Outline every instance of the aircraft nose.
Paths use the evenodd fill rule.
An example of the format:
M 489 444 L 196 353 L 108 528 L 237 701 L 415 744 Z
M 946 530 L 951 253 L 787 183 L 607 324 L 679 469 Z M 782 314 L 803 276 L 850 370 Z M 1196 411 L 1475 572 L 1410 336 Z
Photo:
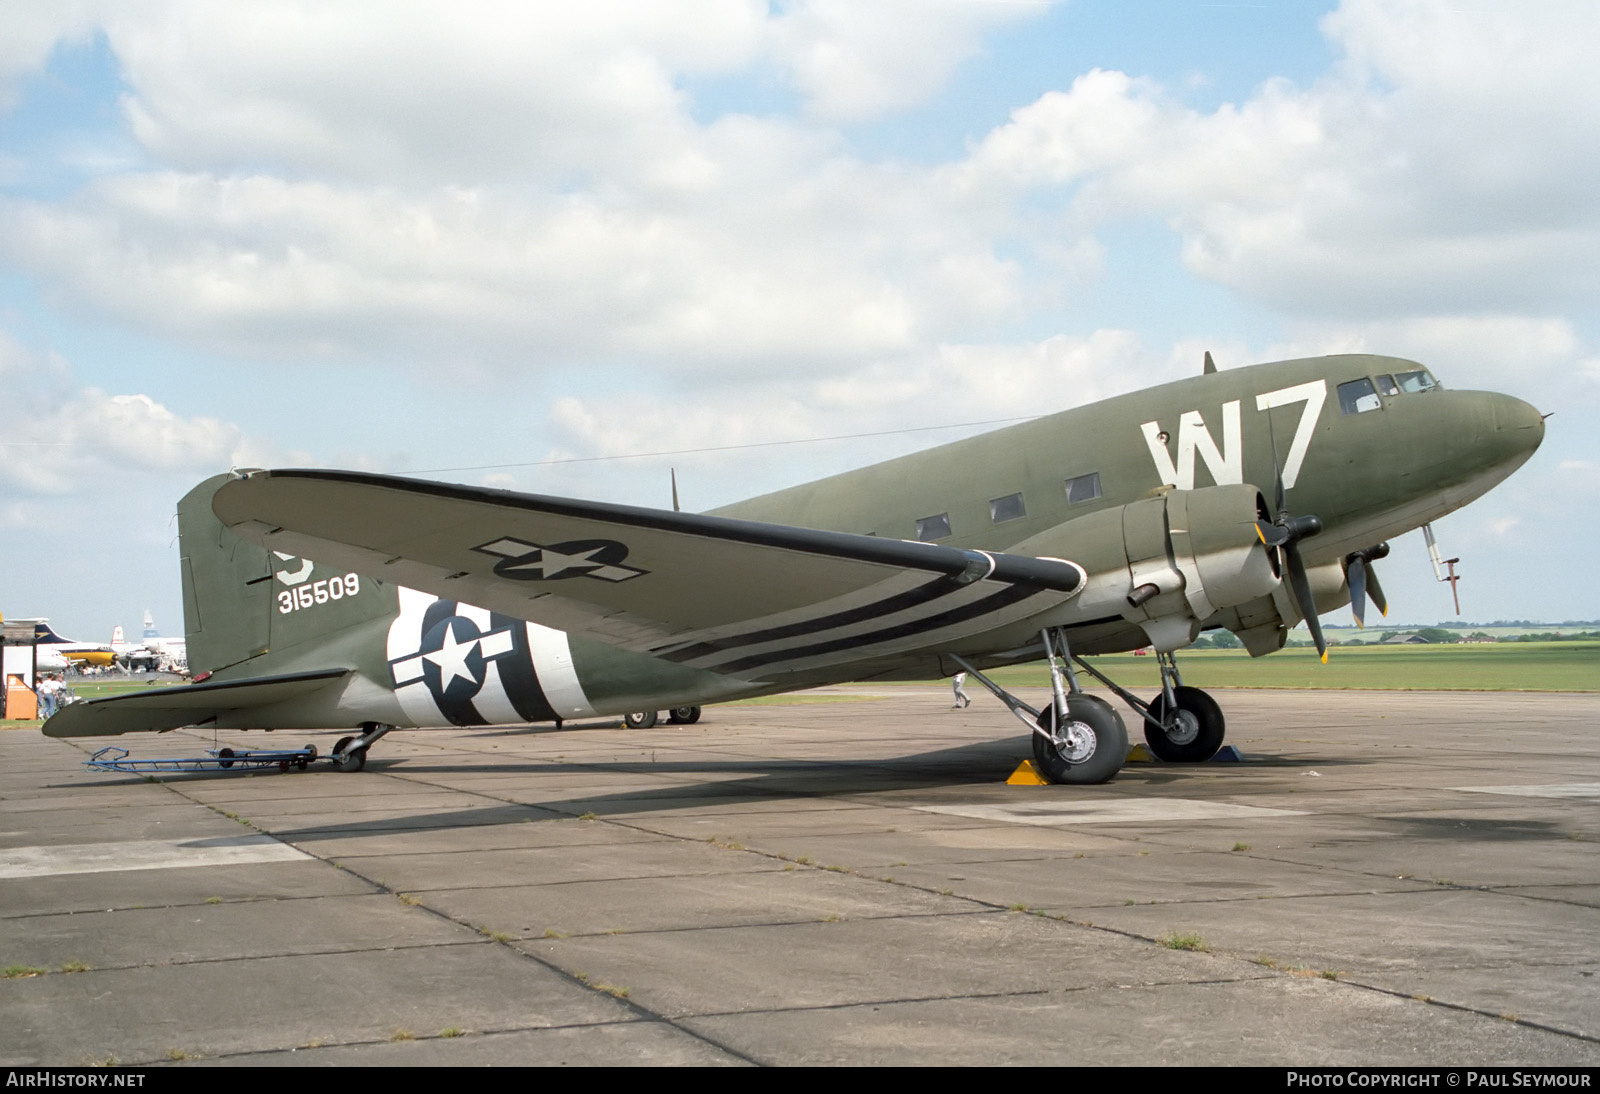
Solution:
M 1492 418 L 1496 433 L 1517 452 L 1530 456 L 1542 442 L 1545 430 L 1544 417 L 1535 407 L 1515 397 L 1495 394 L 1492 404 Z

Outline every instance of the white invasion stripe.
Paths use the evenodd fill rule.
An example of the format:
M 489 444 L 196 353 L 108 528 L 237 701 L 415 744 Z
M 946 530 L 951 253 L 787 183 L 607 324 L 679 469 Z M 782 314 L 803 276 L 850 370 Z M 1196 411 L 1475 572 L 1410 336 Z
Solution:
M 584 691 L 575 670 L 566 633 L 529 622 L 527 628 L 530 652 L 539 683 L 548 703 L 558 716 L 564 719 L 593 716 L 595 712 Z
M 387 638 L 387 656 L 392 661 L 407 657 L 396 668 L 403 666 L 408 675 L 407 680 L 395 682 L 394 695 L 409 725 L 419 727 L 448 725 L 448 721 L 442 717 L 422 676 L 420 657 L 415 657 L 421 645 L 421 627 L 426 610 L 437 599 L 431 594 L 401 586 L 397 588 L 400 613 L 391 624 Z M 416 676 L 409 675 L 413 666 L 416 670 Z
M 309 855 L 264 834 L 178 840 L 154 840 L 99 844 L 23 847 L 0 850 L 0 879 L 155 869 L 230 865 L 311 859 Z
M 984 820 L 1044 826 L 1055 826 L 1092 823 L 1159 823 L 1171 821 L 1216 820 L 1306 815 L 1304 811 L 1267 808 L 1185 799 L 1150 799 L 1146 798 L 1095 802 L 1040 802 L 999 805 L 917 806 L 920 811 Z
M 1600 799 L 1600 783 L 1567 783 L 1563 784 L 1483 786 L 1475 787 L 1454 787 L 1450 789 L 1462 792 L 1486 793 L 1525 797 L 1563 799 Z

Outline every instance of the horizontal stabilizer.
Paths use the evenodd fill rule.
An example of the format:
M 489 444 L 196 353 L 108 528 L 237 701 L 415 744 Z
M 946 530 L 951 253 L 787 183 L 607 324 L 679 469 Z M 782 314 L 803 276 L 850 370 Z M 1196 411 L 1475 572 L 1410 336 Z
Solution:
M 337 668 L 231 681 L 208 681 L 196 684 L 148 690 L 69 704 L 62 708 L 43 725 L 44 735 L 55 737 L 92 737 L 117 735 L 129 732 L 160 732 L 203 723 L 223 713 L 249 707 L 266 706 L 299 698 L 324 688 L 349 674 L 349 669 Z

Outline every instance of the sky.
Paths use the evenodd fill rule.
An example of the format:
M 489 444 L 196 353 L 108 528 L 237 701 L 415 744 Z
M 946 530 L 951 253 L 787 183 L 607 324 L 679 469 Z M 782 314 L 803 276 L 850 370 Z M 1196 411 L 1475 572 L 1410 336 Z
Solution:
M 0 611 L 48 617 L 67 636 L 99 641 L 151 611 L 162 634 L 182 632 L 174 503 L 195 482 L 236 465 L 345 467 L 645 505 L 668 505 L 673 467 L 685 508 L 702 509 L 1196 372 L 1208 348 L 1222 367 L 1332 352 L 1380 352 L 1423 360 L 1447 386 L 1506 391 L 1553 413 L 1542 449 L 1509 482 L 1435 526 L 1445 554 L 1461 556 L 1463 619 L 1600 619 L 1593 569 L 1600 526 L 1600 64 L 1600 6 L 1589 0 L 1282 0 L 1273 4 L 1147 0 L 793 0 L 388 1 L 0 0 Z M 1379 567 L 1395 621 L 1429 623 L 1454 616 L 1415 532 Z

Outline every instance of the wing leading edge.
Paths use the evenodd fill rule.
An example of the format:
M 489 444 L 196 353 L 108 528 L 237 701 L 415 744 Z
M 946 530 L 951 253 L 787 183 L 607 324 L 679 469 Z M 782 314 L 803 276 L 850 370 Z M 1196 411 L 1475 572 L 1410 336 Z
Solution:
M 717 517 L 338 471 L 282 470 L 249 473 L 219 488 L 212 505 L 219 519 L 242 538 L 279 550 L 692 666 L 751 678 L 954 642 L 1045 610 L 1073 596 L 1084 585 L 1084 572 L 1075 563 Z

